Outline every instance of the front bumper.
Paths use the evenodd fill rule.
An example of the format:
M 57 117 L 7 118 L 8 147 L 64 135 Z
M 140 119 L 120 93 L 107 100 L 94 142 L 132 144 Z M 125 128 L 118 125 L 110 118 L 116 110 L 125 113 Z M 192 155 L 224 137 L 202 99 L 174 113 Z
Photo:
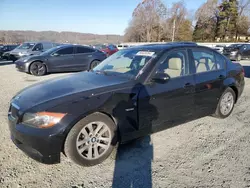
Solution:
M 19 124 L 17 118 L 16 118 L 11 114 L 13 110 L 11 110 L 11 106 L 10 111 L 8 116 L 9 130 L 10 128 L 11 139 L 15 145 L 31 158 L 39 162 L 46 164 L 55 164 L 60 162 L 60 154 L 62 150 L 63 144 L 63 136 L 58 129 L 53 128 L 49 129 L 40 129 L 27 126 L 20 123 Z
M 29 71 L 29 64 L 27 63 L 22 62 L 18 61 L 15 62 L 16 68 L 17 70 L 21 72 L 25 72 L 28 73 Z

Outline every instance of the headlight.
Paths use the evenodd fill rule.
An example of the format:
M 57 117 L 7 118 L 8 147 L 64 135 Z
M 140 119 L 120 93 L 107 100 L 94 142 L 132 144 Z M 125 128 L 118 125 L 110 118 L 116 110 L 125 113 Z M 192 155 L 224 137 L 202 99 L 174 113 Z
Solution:
M 24 59 L 23 60 L 24 63 L 28 61 L 30 59 L 26 58 Z
M 233 55 L 235 55 L 239 52 L 237 51 L 232 51 L 231 54 Z
M 60 113 L 44 112 L 40 112 L 38 113 L 25 113 L 23 117 L 22 122 L 23 124 L 38 128 L 47 128 L 52 127 L 61 121 L 61 119 L 67 114 Z
M 23 56 L 28 55 L 28 52 L 19 52 L 18 54 L 19 56 Z

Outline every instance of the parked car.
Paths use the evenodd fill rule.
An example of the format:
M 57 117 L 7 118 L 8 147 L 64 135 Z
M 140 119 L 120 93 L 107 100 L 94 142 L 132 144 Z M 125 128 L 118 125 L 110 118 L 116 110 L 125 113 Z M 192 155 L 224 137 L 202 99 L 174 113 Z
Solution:
M 20 45 L 5 45 L 1 47 L 0 50 L 0 59 L 4 59 L 8 60 L 9 56 L 9 52 L 13 50 L 19 46 Z
M 123 143 L 133 139 L 199 118 L 211 115 L 220 118 L 227 118 L 232 112 L 235 104 L 241 96 L 245 85 L 244 76 L 244 70 L 239 63 L 233 63 L 225 57 L 211 48 L 199 46 L 194 44 L 161 44 L 155 45 L 140 46 L 119 51 L 106 59 L 92 70 L 69 75 L 34 85 L 19 92 L 11 99 L 8 117 L 12 141 L 22 150 L 34 159 L 44 163 L 51 164 L 60 162 L 60 153 L 62 152 L 74 162 L 84 166 L 92 166 L 100 163 L 108 157 L 118 142 Z
M 118 50 L 120 50 L 125 49 L 131 47 L 128 45 L 124 44 L 121 44 L 117 45 Z
M 227 47 L 224 45 L 215 45 L 216 46 L 212 48 L 220 53 L 223 53 L 224 47 Z
M 39 55 L 35 55 L 26 57 L 20 59 L 15 62 L 16 66 L 19 71 L 29 73 L 36 76 L 41 76 L 51 72 L 77 71 L 81 71 L 85 70 L 92 69 L 102 61 L 106 58 L 106 55 L 102 52 L 86 46 L 74 45 L 63 45 L 56 47 L 50 49 L 44 52 Z
M 118 51 L 118 49 L 115 45 L 111 44 L 105 45 L 107 44 L 100 44 L 96 45 L 93 45 L 93 48 L 97 49 L 107 54 L 107 56 L 109 56 L 113 54 Z
M 224 48 L 223 53 L 226 56 L 232 60 L 236 60 L 239 61 L 243 59 L 250 58 L 250 44 L 246 44 L 248 43 L 244 44 L 233 44 L 229 46 Z
M 23 43 L 18 47 L 13 50 L 9 53 L 9 56 L 11 60 L 15 61 L 20 58 L 23 57 L 34 55 L 37 55 L 47 50 L 59 45 L 60 44 L 49 42 L 27 42 Z

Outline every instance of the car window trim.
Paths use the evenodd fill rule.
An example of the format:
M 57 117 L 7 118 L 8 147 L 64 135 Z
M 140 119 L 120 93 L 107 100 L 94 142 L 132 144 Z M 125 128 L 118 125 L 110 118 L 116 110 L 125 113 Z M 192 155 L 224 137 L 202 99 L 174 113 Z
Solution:
M 183 78 L 185 76 L 191 76 L 192 74 L 190 72 L 191 70 L 189 60 L 190 62 L 189 58 L 188 51 L 187 47 L 183 47 L 176 49 L 176 48 L 163 51 L 159 56 L 161 56 L 155 61 L 157 61 L 154 66 L 148 77 L 146 79 L 144 83 L 147 84 L 151 84 L 152 82 L 152 78 L 155 74 L 155 72 L 160 65 L 161 62 L 168 57 L 170 53 L 175 52 L 184 51 L 185 53 L 185 59 L 187 64 L 189 64 L 189 74 L 188 75 L 180 76 L 172 78 L 170 79 Z
M 213 51 L 213 50 L 205 48 L 195 47 L 189 47 L 189 50 L 191 50 L 190 58 L 192 59 L 192 63 L 195 69 L 193 73 L 194 75 L 208 73 L 212 72 L 221 71 L 226 69 L 225 65 L 226 63 L 226 61 L 224 63 L 224 69 L 222 68 L 214 70 L 211 70 L 203 72 L 198 72 L 197 74 L 196 70 L 195 61 L 194 61 L 195 59 L 193 53 L 193 49 L 197 50 L 198 52 L 200 49 L 201 53 L 203 51 L 207 51 L 213 54 L 215 62 L 216 60 L 216 58 L 215 53 L 217 53 Z M 227 60 L 225 58 L 223 59 Z M 217 65 L 216 68 L 218 68 Z M 219 52 L 218 54 L 220 55 Z

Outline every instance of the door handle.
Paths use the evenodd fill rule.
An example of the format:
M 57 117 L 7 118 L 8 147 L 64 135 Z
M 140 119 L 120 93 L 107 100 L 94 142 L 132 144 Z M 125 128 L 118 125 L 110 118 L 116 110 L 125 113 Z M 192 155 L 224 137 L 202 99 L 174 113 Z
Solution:
M 186 83 L 184 86 L 184 88 L 190 88 L 194 86 L 190 83 Z
M 217 79 L 221 80 L 225 78 L 225 76 L 223 75 L 221 75 L 217 77 L 219 78 Z

